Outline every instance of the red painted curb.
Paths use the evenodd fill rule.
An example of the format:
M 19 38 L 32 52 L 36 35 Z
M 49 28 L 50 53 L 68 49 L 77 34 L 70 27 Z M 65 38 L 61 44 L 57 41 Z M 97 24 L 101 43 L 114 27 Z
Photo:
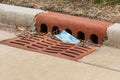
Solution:
M 52 32 L 57 29 L 63 30 L 67 30 L 70 33 L 77 38 L 81 39 L 85 39 L 86 40 L 90 39 L 95 43 L 97 43 L 102 44 L 103 42 L 103 40 L 106 35 L 107 28 L 111 25 L 113 24 L 108 22 L 96 20 L 84 18 L 83 17 L 79 17 L 63 14 L 62 14 L 54 12 L 49 12 L 47 13 L 41 14 L 37 14 L 35 18 L 36 26 L 38 31 L 45 32 Z

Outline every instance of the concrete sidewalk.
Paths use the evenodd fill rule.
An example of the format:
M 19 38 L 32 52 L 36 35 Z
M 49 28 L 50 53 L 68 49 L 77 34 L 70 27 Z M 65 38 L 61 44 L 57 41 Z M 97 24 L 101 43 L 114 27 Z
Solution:
M 3 80 L 120 80 L 120 72 L 113 70 L 112 70 L 105 68 L 100 67 L 96 65 L 99 65 L 103 66 L 104 67 L 99 61 L 102 60 L 106 58 L 106 57 L 100 57 L 100 59 L 99 60 L 97 56 L 95 59 L 94 55 L 98 55 L 100 56 L 107 53 L 103 51 L 103 54 L 98 52 L 100 51 L 99 50 L 96 52 L 82 59 L 82 60 L 81 62 L 79 62 L 72 61 L 56 57 L 47 55 L 34 52 L 24 50 L 7 46 L 5 45 L 0 44 L 0 79 Z M 9 33 L 4 31 L 0 31 L 0 40 L 6 39 L 9 38 L 14 37 L 14 34 L 9 34 Z M 117 56 L 113 56 L 114 58 L 114 60 L 112 61 L 116 60 L 116 61 L 120 60 L 120 58 L 115 58 Z M 97 64 L 95 65 L 94 65 L 83 63 L 85 62 L 82 62 L 83 60 L 84 61 L 88 63 L 91 63 Z M 120 67 L 120 63 L 115 62 L 119 65 L 115 65 L 116 67 Z M 112 54 L 111 54 L 107 56 L 109 58 L 111 58 Z M 90 57 L 94 59 L 93 62 L 90 58 Z M 110 50 L 116 50 L 114 49 L 110 48 L 112 49 Z M 111 65 L 114 65 L 112 62 Z M 97 61 L 99 62 L 97 62 L 95 63 L 96 60 Z M 93 55 L 93 57 L 90 56 Z M 104 46 L 103 48 L 105 48 Z M 105 60 L 104 62 L 106 62 Z
M 87 64 L 94 65 L 99 67 L 108 69 L 113 70 L 120 72 L 120 49 L 110 47 L 104 46 L 103 46 L 91 54 L 89 54 L 89 55 L 84 57 L 84 58 L 79 60 L 79 61 Z

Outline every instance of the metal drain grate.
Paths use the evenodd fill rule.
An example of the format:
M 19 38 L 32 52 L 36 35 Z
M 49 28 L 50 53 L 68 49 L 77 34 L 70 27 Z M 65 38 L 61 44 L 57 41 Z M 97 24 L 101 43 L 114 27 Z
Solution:
M 35 37 L 31 39 L 22 39 L 18 37 L 16 38 L 6 40 L 2 41 L 1 40 L 1 44 L 3 44 L 19 48 L 32 51 L 43 53 L 59 57 L 68 59 L 77 61 L 78 60 L 85 56 L 86 55 L 87 55 L 93 52 L 95 49 L 94 47 L 90 48 L 84 48 L 77 45 L 71 44 L 67 44 L 60 41 L 56 39 L 52 39 L 48 38 L 45 36 L 39 36 Z

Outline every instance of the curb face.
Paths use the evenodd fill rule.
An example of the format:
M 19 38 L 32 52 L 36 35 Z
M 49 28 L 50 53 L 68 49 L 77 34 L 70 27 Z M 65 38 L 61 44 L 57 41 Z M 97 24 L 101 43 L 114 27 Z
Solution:
M 44 13 L 46 11 L 35 9 L 30 8 L 15 6 L 3 4 L 0 4 L 0 23 L 11 25 L 24 26 L 29 27 L 30 30 L 33 30 L 35 28 L 34 25 L 34 20 L 33 20 L 36 14 L 40 13 Z
M 107 35 L 108 39 L 104 42 L 104 45 L 110 46 L 118 48 L 120 48 L 120 24 L 118 23 L 116 23 L 112 25 L 107 29 Z
M 46 12 L 48 13 L 41 14 L 37 14 L 35 18 L 36 26 L 37 30 L 41 32 L 52 32 L 52 33 L 57 30 L 58 31 L 54 33 L 56 34 L 60 32 L 60 30 L 65 30 L 77 38 L 80 39 L 86 40 L 91 39 L 94 43 L 101 44 L 103 43 L 103 40 L 106 35 L 107 28 L 111 25 L 112 25 L 112 23 L 96 20 L 89 19 L 80 17 L 72 16 L 64 14 L 57 13 L 53 12 Z

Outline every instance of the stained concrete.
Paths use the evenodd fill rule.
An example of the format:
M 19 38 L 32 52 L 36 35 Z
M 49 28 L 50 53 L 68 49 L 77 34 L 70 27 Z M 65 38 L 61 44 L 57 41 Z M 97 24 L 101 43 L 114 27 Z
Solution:
M 112 52 L 108 55 L 103 55 L 106 54 L 107 50 L 105 51 L 101 51 L 102 49 L 95 52 L 90 55 L 86 56 L 88 57 L 83 58 L 83 60 L 87 59 L 91 61 L 87 62 L 90 63 L 93 61 L 97 61 L 98 60 L 102 62 L 95 62 L 96 65 L 86 64 L 87 63 L 81 62 L 77 62 L 69 60 L 56 57 L 39 53 L 34 52 L 20 49 L 4 45 L 0 44 L 0 79 L 3 80 L 120 80 L 120 72 L 113 70 L 108 69 L 106 68 L 102 68 L 103 66 L 100 64 L 107 62 L 105 61 L 106 59 L 110 60 L 110 62 L 111 63 L 105 66 L 109 66 L 113 67 L 119 67 L 120 65 L 120 63 L 119 62 L 114 64 L 115 61 L 120 60 L 119 55 L 120 54 L 113 56 L 115 50 L 115 52 L 118 50 L 111 48 L 110 48 Z M 0 30 L 0 40 L 6 39 L 9 38 L 14 37 L 14 35 L 7 32 L 3 31 Z M 94 60 L 91 60 L 88 58 L 92 55 L 101 56 L 99 57 L 93 57 Z M 99 63 L 102 67 L 96 66 L 97 65 L 99 65 Z M 104 48 L 106 49 L 108 47 L 102 47 L 104 50 Z M 111 58 L 111 60 L 110 59 L 107 58 Z M 111 62 L 112 61 L 113 59 L 113 62 Z M 119 53 L 119 50 L 118 51 Z M 112 56 L 114 57 L 111 57 Z M 117 64 L 119 65 L 116 65 Z

